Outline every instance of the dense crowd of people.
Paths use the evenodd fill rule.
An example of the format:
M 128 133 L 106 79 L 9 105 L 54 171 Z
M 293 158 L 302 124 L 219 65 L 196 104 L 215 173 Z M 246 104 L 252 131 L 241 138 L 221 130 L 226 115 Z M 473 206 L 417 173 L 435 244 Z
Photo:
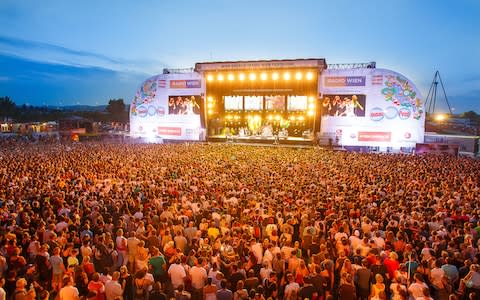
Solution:
M 20 142 L 2 144 L 0 150 L 0 300 L 58 299 L 63 300 L 153 300 L 174 298 L 178 300 L 357 299 L 480 299 L 480 218 L 480 161 L 472 158 L 336 152 L 313 148 L 258 147 L 220 144 L 133 145 L 114 143 L 58 144 L 34 144 Z

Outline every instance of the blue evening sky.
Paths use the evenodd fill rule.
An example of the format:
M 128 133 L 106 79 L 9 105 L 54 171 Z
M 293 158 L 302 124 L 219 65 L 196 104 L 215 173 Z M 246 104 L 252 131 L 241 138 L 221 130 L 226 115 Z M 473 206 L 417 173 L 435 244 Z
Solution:
M 426 97 L 435 71 L 440 70 L 451 105 L 457 113 L 470 110 L 480 111 L 480 0 L 439 1 L 431 0 L 300 1 L 266 0 L 130 1 L 99 1 L 93 0 L 71 1 L 50 0 L 36 1 L 1 0 L 0 5 L 0 96 L 8 95 L 18 104 L 58 106 L 80 104 L 106 104 L 110 98 L 123 98 L 129 103 L 141 81 L 168 68 L 192 67 L 199 61 L 244 60 L 301 58 L 326 58 L 327 63 L 343 63 L 376 61 L 379 68 L 388 68 L 402 73 L 414 82 Z M 440 106 L 445 99 L 439 98 Z

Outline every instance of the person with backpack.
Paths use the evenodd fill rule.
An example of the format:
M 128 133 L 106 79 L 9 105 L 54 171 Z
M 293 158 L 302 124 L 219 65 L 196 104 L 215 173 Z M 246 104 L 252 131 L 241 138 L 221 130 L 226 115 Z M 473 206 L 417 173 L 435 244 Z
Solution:
M 147 278 L 146 277 L 147 274 L 146 269 L 142 269 L 135 274 L 134 285 L 134 291 L 135 289 L 134 296 L 134 300 L 143 300 L 147 299 L 148 287 L 154 282 L 152 282 Z
M 16 287 L 12 300 L 33 300 L 36 298 L 36 294 L 35 290 L 32 285 L 29 290 L 26 289 L 27 282 L 25 278 L 19 278 L 16 283 Z

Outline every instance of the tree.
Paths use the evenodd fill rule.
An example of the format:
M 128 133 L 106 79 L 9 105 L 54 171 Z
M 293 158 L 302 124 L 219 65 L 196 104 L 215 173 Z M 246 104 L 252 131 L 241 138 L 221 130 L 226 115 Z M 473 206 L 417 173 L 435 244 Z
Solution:
M 120 99 L 110 99 L 108 104 L 106 108 L 106 111 L 110 113 L 113 121 L 124 122 L 128 119 L 128 113 L 126 110 L 126 106 L 123 99 L 119 98 Z
M 0 97 L 0 115 L 1 119 L 3 119 L 9 117 L 13 117 L 16 111 L 16 104 L 7 96 L 3 97 Z
M 480 122 L 480 115 L 473 111 L 467 111 L 469 112 L 464 112 L 462 115 L 463 119 L 464 118 L 468 119 L 473 122 L 471 123 L 479 124 Z

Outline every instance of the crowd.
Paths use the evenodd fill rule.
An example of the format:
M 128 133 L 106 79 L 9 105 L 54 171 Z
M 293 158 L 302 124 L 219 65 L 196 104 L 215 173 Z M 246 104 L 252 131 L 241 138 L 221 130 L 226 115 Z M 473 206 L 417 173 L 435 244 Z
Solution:
M 480 299 L 480 293 L 480 222 L 480 161 L 470 158 L 336 152 L 313 148 L 258 147 L 220 144 L 132 145 L 118 143 L 50 144 L 19 143 L 0 144 L 0 300 L 58 299 L 63 300 L 153 300 L 174 298 L 178 300 L 361 299 Z

